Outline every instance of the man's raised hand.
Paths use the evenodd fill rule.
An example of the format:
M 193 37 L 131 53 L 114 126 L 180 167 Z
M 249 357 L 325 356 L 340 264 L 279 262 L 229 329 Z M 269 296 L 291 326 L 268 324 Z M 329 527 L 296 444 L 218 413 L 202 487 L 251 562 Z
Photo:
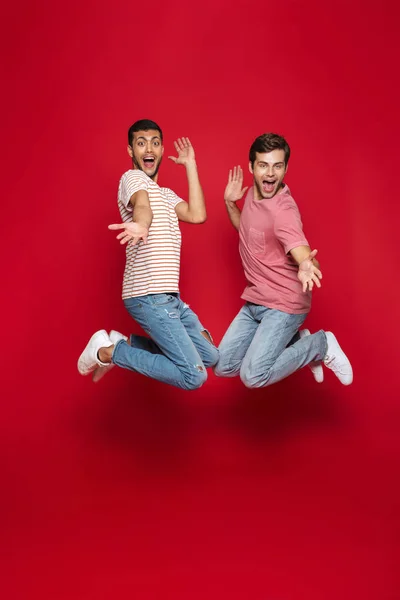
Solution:
M 240 166 L 236 167 L 229 171 L 228 183 L 225 190 L 224 197 L 225 202 L 236 202 L 242 198 L 248 188 L 248 186 L 242 189 L 243 181 L 243 172 Z
M 190 138 L 178 138 L 174 143 L 175 148 L 178 154 L 178 157 L 170 156 L 168 158 L 177 164 L 181 164 L 185 166 L 195 162 L 195 156 L 194 149 L 189 139 Z
M 107 227 L 111 230 L 124 230 L 115 238 L 120 240 L 120 244 L 125 244 L 130 241 L 131 241 L 134 246 L 139 240 L 143 240 L 143 243 L 146 244 L 148 236 L 148 229 L 138 223 L 134 222 L 125 222 L 127 223 L 112 224 Z

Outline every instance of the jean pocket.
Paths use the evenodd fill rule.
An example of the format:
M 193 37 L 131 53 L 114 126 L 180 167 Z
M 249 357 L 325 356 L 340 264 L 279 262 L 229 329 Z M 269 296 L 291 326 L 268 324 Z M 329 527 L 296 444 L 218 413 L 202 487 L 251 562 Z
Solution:
M 264 232 L 257 230 L 253 228 L 250 228 L 249 233 L 249 248 L 252 254 L 263 254 L 265 251 L 265 239 Z
M 142 304 L 141 299 L 143 297 L 131 297 L 123 300 L 124 305 L 127 310 L 138 308 L 142 308 Z
M 176 296 L 171 294 L 162 293 L 160 294 L 156 294 L 152 295 L 152 301 L 154 305 L 159 306 L 168 304 L 178 299 L 177 298 Z

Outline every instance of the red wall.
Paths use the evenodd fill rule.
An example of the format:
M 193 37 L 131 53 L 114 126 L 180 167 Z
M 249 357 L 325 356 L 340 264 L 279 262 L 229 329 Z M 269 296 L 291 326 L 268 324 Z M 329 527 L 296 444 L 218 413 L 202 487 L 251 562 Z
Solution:
M 398 35 L 395 3 L 298 1 L 250 3 L 207 0 L 198 5 L 176 1 L 139 3 L 115 1 L 106 3 L 9 2 L 2 15 L 2 49 L 6 57 L 2 103 L 2 331 L 0 445 L 0 507 L 2 596 L 7 599 L 134 599 L 389 600 L 400 598 L 395 566 L 398 549 L 399 406 L 396 377 L 398 373 L 398 195 L 396 189 L 398 138 Z M 218 380 L 211 374 L 204 388 L 186 393 L 117 369 L 96 386 L 78 375 L 75 362 L 88 337 L 99 327 L 129 330 L 132 325 L 119 297 L 125 255 L 106 226 L 119 220 L 116 203 L 117 180 L 128 167 L 125 130 L 138 118 L 153 118 L 164 128 L 166 155 L 173 152 L 173 138 L 188 135 L 195 146 L 210 217 L 204 226 L 183 226 L 182 293 L 218 341 L 239 307 L 243 281 L 237 249 L 237 238 L 225 215 L 223 192 L 229 168 L 237 163 L 247 168 L 247 150 L 255 137 L 269 129 L 284 134 L 293 148 L 288 182 L 301 209 L 307 236 L 318 250 L 324 274 L 323 289 L 316 291 L 309 327 L 333 330 L 353 361 L 356 382 L 346 389 L 328 371 L 324 385 L 316 385 L 307 369 L 266 390 L 248 391 L 236 380 Z M 160 183 L 186 194 L 184 170 L 164 160 Z

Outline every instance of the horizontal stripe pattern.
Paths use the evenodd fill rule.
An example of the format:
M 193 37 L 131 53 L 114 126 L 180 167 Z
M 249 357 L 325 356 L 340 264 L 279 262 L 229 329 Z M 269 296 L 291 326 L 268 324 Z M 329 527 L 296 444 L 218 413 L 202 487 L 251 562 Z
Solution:
M 142 189 L 147 191 L 153 215 L 153 219 L 146 246 L 141 242 L 133 246 L 130 242 L 126 248 L 126 262 L 123 281 L 122 299 L 156 293 L 179 292 L 179 281 L 181 238 L 178 219 L 175 210 L 175 206 L 182 201 L 171 189 L 160 187 L 141 170 L 128 170 L 120 179 L 118 191 L 118 205 L 122 221 L 127 222 L 132 220 L 132 211 L 130 205 L 130 199 L 133 194 Z

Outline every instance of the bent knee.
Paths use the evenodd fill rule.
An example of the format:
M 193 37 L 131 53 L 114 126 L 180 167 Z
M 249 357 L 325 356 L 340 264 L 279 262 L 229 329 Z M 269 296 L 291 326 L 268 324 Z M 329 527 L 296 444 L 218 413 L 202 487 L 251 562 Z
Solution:
M 217 348 L 215 347 L 216 348 L 211 348 L 207 356 L 202 358 L 205 366 L 210 368 L 214 368 L 217 364 L 219 360 L 219 352 Z
M 195 369 L 188 378 L 186 376 L 183 386 L 184 389 L 189 390 L 194 390 L 199 388 L 207 381 L 208 375 L 206 369 L 204 365 L 196 365 Z
M 219 354 L 218 359 L 214 365 L 213 370 L 214 374 L 218 377 L 231 377 L 237 374 L 239 370 L 235 369 L 232 369 L 230 365 L 225 361 L 224 360 L 220 353 Z
M 242 367 L 240 371 L 240 378 L 242 382 L 246 387 L 250 389 L 254 389 L 268 386 L 271 378 L 271 370 L 268 370 L 263 373 L 258 373 L 248 367 Z

